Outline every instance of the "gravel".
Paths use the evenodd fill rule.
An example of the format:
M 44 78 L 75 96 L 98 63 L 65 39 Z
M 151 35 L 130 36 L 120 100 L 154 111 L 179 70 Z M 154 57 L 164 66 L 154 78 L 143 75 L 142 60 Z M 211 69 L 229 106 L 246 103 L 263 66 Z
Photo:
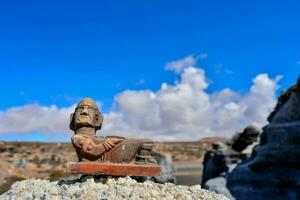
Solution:
M 161 184 L 148 181 L 141 183 L 129 177 L 101 179 L 94 179 L 94 177 L 88 177 L 82 180 L 57 181 L 52 182 L 48 180 L 36 179 L 32 178 L 27 180 L 15 182 L 9 191 L 0 196 L 0 200 L 17 200 L 21 199 L 28 200 L 76 200 L 115 200 L 130 199 L 135 200 L 139 199 L 150 200 L 174 200 L 172 199 L 181 200 L 229 200 L 225 196 L 209 191 L 202 189 L 200 185 L 190 186 L 182 186 L 169 183 Z

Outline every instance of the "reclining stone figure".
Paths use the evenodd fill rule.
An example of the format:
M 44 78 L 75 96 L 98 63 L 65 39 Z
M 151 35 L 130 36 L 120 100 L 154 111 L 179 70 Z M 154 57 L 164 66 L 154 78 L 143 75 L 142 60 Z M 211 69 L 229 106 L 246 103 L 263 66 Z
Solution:
M 152 157 L 151 153 L 153 146 L 153 141 L 142 139 L 132 139 L 116 136 L 110 136 L 104 137 L 95 135 L 97 130 L 101 129 L 103 121 L 103 117 L 96 103 L 91 98 L 85 98 L 78 103 L 74 113 L 71 114 L 70 121 L 70 129 L 76 133 L 71 138 L 74 149 L 75 148 L 79 162 L 91 164 L 92 163 L 127 164 L 133 165 L 148 166 L 156 166 L 159 170 L 159 165 L 156 165 L 156 160 Z

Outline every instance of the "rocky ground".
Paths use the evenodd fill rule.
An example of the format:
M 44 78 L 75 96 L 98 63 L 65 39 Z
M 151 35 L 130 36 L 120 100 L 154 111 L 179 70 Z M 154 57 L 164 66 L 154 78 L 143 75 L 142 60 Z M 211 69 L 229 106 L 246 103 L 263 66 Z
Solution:
M 66 167 L 66 163 L 70 161 L 76 161 L 76 156 L 73 148 L 70 143 L 49 143 L 27 142 L 0 142 L 0 194 L 8 190 L 14 181 L 24 180 L 32 177 L 51 180 L 58 180 L 62 178 L 66 178 L 71 175 L 65 172 Z M 170 155 L 174 162 L 176 170 L 176 176 L 178 180 L 178 184 L 192 185 L 201 183 L 202 166 L 201 165 L 204 152 L 211 147 L 211 145 L 214 141 L 223 139 L 217 138 L 207 138 L 202 140 L 193 142 L 169 142 L 165 143 L 159 142 L 155 142 L 155 148 L 163 155 Z
M 33 177 L 37 178 L 46 179 L 53 181 L 65 178 L 71 178 L 70 174 L 66 173 L 66 163 L 70 161 L 76 161 L 76 156 L 73 148 L 70 143 L 49 143 L 27 142 L 0 142 L 0 194 L 1 194 L 8 190 L 15 181 L 25 180 Z M 202 158 L 207 149 L 210 149 L 212 143 L 219 140 L 224 140 L 221 138 L 207 138 L 202 140 L 193 142 L 169 142 L 165 143 L 159 142 L 155 142 L 155 149 L 163 155 L 168 155 L 172 157 L 175 168 L 175 173 L 177 181 L 177 184 L 192 185 L 201 183 L 202 169 Z
M 204 138 L 198 141 L 182 142 L 155 142 L 155 149 L 156 149 L 162 154 L 167 155 L 165 154 L 171 155 L 173 161 L 189 161 L 202 160 L 204 154 L 207 150 L 211 149 L 213 143 L 217 141 L 221 141 L 221 142 L 225 141 L 225 138 L 213 137 L 209 137 L 211 138 Z
M 66 164 L 69 161 L 76 160 L 76 156 L 73 150 L 71 145 L 66 143 L 47 143 L 25 142 L 11 142 L 9 143 L 3 142 L 0 146 L 0 194 L 4 192 L 9 189 L 12 183 L 19 180 L 23 180 L 32 177 L 48 179 L 52 180 L 56 180 L 63 177 L 67 177 L 70 175 L 65 172 Z
M 97 199 L 101 200 L 108 199 L 113 200 L 130 199 L 161 200 L 166 199 L 170 200 L 174 199 L 179 200 L 222 200 L 228 200 L 225 196 L 217 194 L 216 193 L 201 189 L 201 185 L 190 186 L 177 186 L 171 183 L 162 184 L 154 183 L 150 181 L 146 181 L 142 183 L 137 182 L 129 177 L 105 180 L 97 179 L 93 177 L 89 177 L 80 181 L 80 179 L 68 181 L 55 181 L 51 182 L 47 180 L 36 179 L 32 179 L 16 182 L 9 191 L 0 196 L 0 199 L 7 200 L 30 199 L 58 200 L 62 199 L 66 200 L 77 199 L 87 200 L 91 199 L 95 200 Z
M 185 160 L 181 161 L 174 161 L 176 180 L 176 184 L 181 185 L 186 185 L 190 186 L 198 184 L 200 184 L 202 180 L 202 172 L 203 168 L 202 164 L 202 160 Z

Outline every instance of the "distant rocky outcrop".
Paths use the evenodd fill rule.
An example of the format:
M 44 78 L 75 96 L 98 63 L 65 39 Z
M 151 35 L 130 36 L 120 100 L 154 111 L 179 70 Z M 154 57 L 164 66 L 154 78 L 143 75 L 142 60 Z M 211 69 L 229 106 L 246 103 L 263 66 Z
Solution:
M 67 162 L 78 160 L 71 144 L 69 143 L 50 143 L 28 142 L 4 142 L 0 141 L 0 194 L 1 194 L 8 190 L 12 184 L 16 181 L 27 179 L 32 177 L 45 179 L 56 180 L 69 177 L 71 175 L 65 171 Z M 161 167 L 161 175 L 157 177 L 152 177 L 153 180 L 160 183 L 170 182 L 175 183 L 176 181 L 174 167 L 172 159 L 170 155 L 164 155 L 159 152 L 153 152 L 155 158 Z
M 211 147 L 211 143 L 207 142 L 207 141 L 203 139 L 198 141 L 182 142 L 155 142 L 154 146 L 156 150 L 165 155 L 170 155 L 174 161 L 193 160 L 197 160 L 202 159 L 204 152 Z M 220 138 L 213 138 L 212 141 L 218 140 Z
M 115 200 L 128 199 L 134 200 L 141 199 L 157 200 L 170 199 L 211 200 L 228 200 L 225 196 L 217 194 L 216 193 L 201 189 L 200 185 L 190 186 L 192 187 L 184 186 L 177 186 L 171 183 L 161 184 L 155 183 L 150 181 L 146 181 L 142 183 L 137 182 L 129 177 L 113 179 L 111 178 L 107 179 L 96 179 L 93 177 L 88 177 L 83 180 L 63 181 L 59 181 L 51 182 L 47 180 L 36 179 L 32 179 L 16 182 L 9 191 L 0 196 L 0 199 L 4 200 L 31 199 L 58 200 L 62 199 L 66 200 L 70 199 L 85 200 L 94 199 L 92 200 L 103 199 Z
M 175 168 L 174 163 L 173 165 L 172 157 L 169 155 L 162 156 L 159 152 L 155 151 L 153 151 L 152 154 L 155 159 L 160 167 L 161 170 L 160 175 L 152 178 L 155 182 L 160 183 L 165 183 L 169 182 L 172 183 L 176 183 Z
M 219 141 L 212 144 L 212 149 L 206 152 L 203 162 L 203 172 L 202 181 L 201 185 L 207 187 L 208 189 L 212 189 L 209 184 L 205 184 L 208 180 L 223 176 L 235 167 L 239 163 L 249 158 L 252 152 L 253 147 L 258 144 L 258 138 L 261 132 L 258 128 L 252 125 L 249 125 L 242 131 L 235 134 L 231 140 L 223 141 L 224 142 Z M 209 182 L 217 186 L 217 183 L 213 183 L 213 181 Z
M 227 186 L 234 198 L 238 200 L 269 200 L 284 200 L 288 199 L 293 200 L 300 199 L 300 142 L 300 78 L 297 83 L 288 89 L 286 92 L 282 93 L 274 110 L 268 118 L 270 123 L 264 127 L 259 146 L 252 153 L 251 158 L 237 166 L 227 177 Z
M 261 130 L 255 126 L 251 125 L 249 125 L 241 132 L 237 132 L 233 137 L 231 140 L 231 147 L 233 150 L 247 155 L 247 156 L 251 154 L 252 152 L 253 146 L 258 144 L 258 138 L 261 133 Z

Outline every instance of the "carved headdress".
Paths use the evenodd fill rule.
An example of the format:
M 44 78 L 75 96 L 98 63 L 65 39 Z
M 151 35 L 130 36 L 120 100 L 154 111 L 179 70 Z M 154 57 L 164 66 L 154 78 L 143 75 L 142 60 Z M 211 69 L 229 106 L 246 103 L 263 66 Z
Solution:
M 77 112 L 77 109 L 82 106 L 88 106 L 93 109 L 94 109 L 96 113 L 95 120 L 93 124 L 96 130 L 97 130 L 101 129 L 103 121 L 103 116 L 101 112 L 100 112 L 98 107 L 95 101 L 94 101 L 90 98 L 85 98 L 79 102 L 76 107 L 75 112 Z M 75 129 L 76 129 L 74 122 L 74 113 L 72 113 L 70 117 L 70 122 L 69 126 L 71 130 L 76 131 Z

